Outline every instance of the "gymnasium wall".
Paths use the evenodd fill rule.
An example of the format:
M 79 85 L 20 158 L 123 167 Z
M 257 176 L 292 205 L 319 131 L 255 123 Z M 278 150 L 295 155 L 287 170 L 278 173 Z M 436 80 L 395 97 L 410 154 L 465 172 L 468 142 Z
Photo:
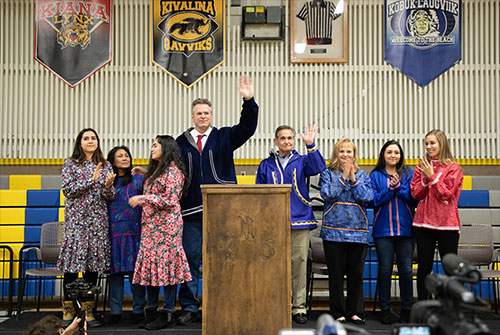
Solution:
M 190 103 L 196 97 L 209 97 L 214 103 L 214 126 L 221 126 L 235 123 L 239 115 L 241 101 L 237 91 L 237 78 L 244 72 L 255 78 L 255 97 L 261 108 L 257 132 L 248 143 L 235 153 L 239 163 L 250 163 L 265 156 L 272 145 L 273 131 L 278 124 L 289 124 L 301 131 L 307 123 L 314 122 L 320 127 L 318 146 L 328 157 L 336 140 L 346 136 L 355 139 L 365 164 L 373 164 L 380 147 L 389 138 L 401 140 L 408 158 L 415 159 L 424 155 L 423 135 L 430 129 L 441 128 L 449 135 L 453 152 L 461 163 L 480 164 L 497 164 L 500 156 L 500 118 L 499 114 L 500 82 L 500 0 L 463 0 L 463 43 L 462 61 L 423 89 L 383 61 L 383 0 L 349 0 L 347 4 L 348 26 L 348 62 L 344 64 L 290 64 L 289 59 L 289 1 L 241 1 L 242 5 L 283 5 L 285 9 L 285 41 L 241 41 L 240 36 L 241 8 L 227 1 L 227 27 L 226 62 L 188 90 L 151 63 L 149 41 L 149 0 L 114 0 L 113 43 L 113 61 L 74 89 L 68 86 L 34 60 L 34 0 L 1 0 L 0 8 L 0 165 L 22 163 L 27 159 L 43 159 L 33 164 L 52 162 L 57 165 L 70 154 L 76 134 L 84 127 L 94 127 L 101 137 L 104 153 L 117 144 L 127 144 L 136 158 L 148 158 L 151 140 L 158 134 L 179 134 L 191 124 Z

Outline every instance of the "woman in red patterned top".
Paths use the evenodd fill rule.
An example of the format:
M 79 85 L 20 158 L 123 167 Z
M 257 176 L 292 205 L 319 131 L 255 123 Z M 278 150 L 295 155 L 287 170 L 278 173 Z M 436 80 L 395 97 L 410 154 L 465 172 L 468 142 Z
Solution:
M 411 184 L 411 195 L 419 202 L 413 222 L 414 233 L 416 237 L 418 257 L 417 287 L 419 300 L 427 300 L 429 295 L 425 285 L 425 277 L 431 273 L 436 245 L 437 241 L 441 259 L 448 253 L 457 253 L 460 227 L 460 223 L 457 204 L 462 189 L 463 175 L 462 171 L 452 155 L 446 135 L 440 130 L 432 130 L 425 136 L 426 157 L 420 160 L 413 177 Z
M 140 248 L 135 267 L 133 283 L 148 286 L 148 298 L 151 290 L 156 290 L 156 298 L 159 293 L 159 287 L 164 285 L 164 308 L 159 310 L 157 319 L 146 324 L 146 328 L 152 330 L 164 328 L 174 324 L 173 314 L 175 307 L 176 285 L 191 280 L 188 262 L 182 244 L 182 237 L 183 223 L 179 201 L 187 187 L 185 180 L 187 175 L 179 148 L 173 137 L 169 136 L 157 136 L 152 146 L 150 163 L 144 178 L 144 193 L 130 198 L 128 203 L 133 207 L 138 205 L 143 207 L 141 237 Z M 147 305 L 151 306 L 153 302 L 149 301 Z

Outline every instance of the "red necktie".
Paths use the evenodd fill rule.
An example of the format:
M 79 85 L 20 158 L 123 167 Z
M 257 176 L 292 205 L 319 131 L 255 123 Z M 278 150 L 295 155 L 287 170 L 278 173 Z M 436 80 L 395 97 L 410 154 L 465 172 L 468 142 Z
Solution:
M 197 135 L 197 146 L 200 153 L 202 152 L 202 138 L 206 135 Z

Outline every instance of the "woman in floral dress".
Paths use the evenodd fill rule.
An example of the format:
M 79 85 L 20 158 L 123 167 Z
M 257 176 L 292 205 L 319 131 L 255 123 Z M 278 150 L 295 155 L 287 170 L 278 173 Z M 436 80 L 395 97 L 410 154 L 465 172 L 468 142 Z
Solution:
M 57 266 L 58 270 L 64 272 L 63 288 L 64 286 L 63 320 L 66 327 L 76 315 L 71 300 L 66 289 L 66 285 L 76 280 L 79 272 L 83 272 L 83 279 L 94 286 L 97 282 L 98 273 L 109 270 L 110 260 L 110 245 L 108 233 L 108 221 L 107 200 L 113 199 L 115 195 L 115 189 L 113 183 L 115 176 L 110 163 L 106 162 L 100 148 L 99 138 L 95 130 L 87 128 L 80 131 L 76 139 L 72 156 L 65 161 L 62 170 L 62 191 L 65 197 L 65 209 L 64 232 Z M 101 325 L 92 315 L 93 301 L 87 301 L 82 303 L 82 309 L 86 311 L 87 323 L 90 328 Z
M 165 301 L 164 308 L 158 311 L 158 317 L 153 322 L 146 324 L 146 328 L 152 330 L 164 328 L 174 324 L 173 313 L 175 309 L 176 285 L 192 280 L 188 263 L 182 244 L 182 236 L 183 224 L 180 206 L 180 199 L 187 186 L 184 182 L 187 175 L 179 148 L 173 137 L 169 136 L 157 136 L 152 146 L 150 163 L 144 178 L 144 195 L 133 196 L 128 201 L 133 208 L 138 205 L 143 207 L 142 220 L 141 243 L 135 267 L 133 282 L 148 286 L 148 299 L 149 297 L 149 288 L 156 288 L 158 296 L 160 286 L 164 286 Z

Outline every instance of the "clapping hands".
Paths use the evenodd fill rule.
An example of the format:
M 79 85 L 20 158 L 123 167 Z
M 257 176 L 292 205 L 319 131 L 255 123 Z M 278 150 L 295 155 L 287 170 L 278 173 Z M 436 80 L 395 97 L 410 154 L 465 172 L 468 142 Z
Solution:
M 417 165 L 417 168 L 422 171 L 426 178 L 430 178 L 434 173 L 434 171 L 432 163 L 430 162 L 425 158 L 419 160 L 419 165 Z
M 110 188 L 112 185 L 116 176 L 116 174 L 109 172 L 111 173 L 107 173 L 105 182 L 105 186 L 106 188 Z M 100 175 L 102 171 L 102 162 L 98 163 L 95 170 L 94 171 L 93 176 L 93 180 L 96 181 L 98 180 Z
M 350 179 L 349 180 L 352 182 L 356 182 L 354 165 L 351 158 L 347 158 L 347 159 L 341 161 L 341 165 L 343 172 L 342 176 L 344 180 Z
M 390 188 L 394 189 L 399 187 L 399 176 L 396 172 L 393 176 L 392 174 L 391 177 Z
M 116 176 L 116 174 L 111 172 L 106 175 L 105 187 L 108 188 L 110 188 L 112 186 Z
M 93 176 L 93 180 L 96 181 L 97 181 L 99 177 L 102 170 L 102 163 L 100 163 L 102 162 L 98 163 L 95 170 L 94 171 Z

